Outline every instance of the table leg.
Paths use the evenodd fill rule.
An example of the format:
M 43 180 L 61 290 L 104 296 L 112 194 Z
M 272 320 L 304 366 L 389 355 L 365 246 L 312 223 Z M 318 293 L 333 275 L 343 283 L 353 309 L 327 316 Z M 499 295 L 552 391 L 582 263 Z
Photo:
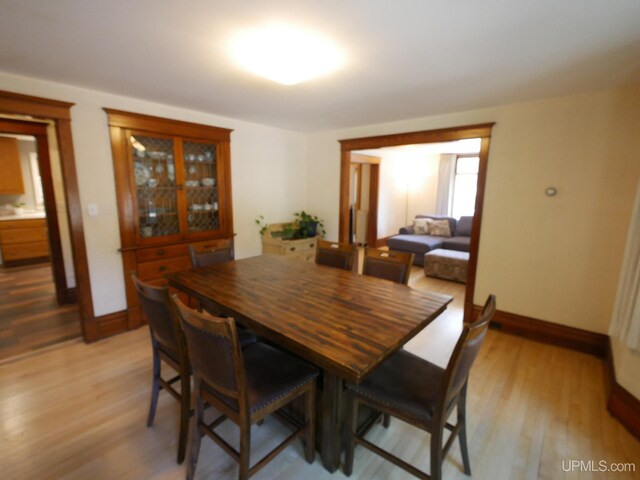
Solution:
M 321 416 L 322 425 L 321 454 L 323 465 L 330 472 L 336 471 L 340 465 L 340 457 L 342 450 L 342 422 L 343 380 L 336 376 L 325 371 L 323 375 L 322 409 Z

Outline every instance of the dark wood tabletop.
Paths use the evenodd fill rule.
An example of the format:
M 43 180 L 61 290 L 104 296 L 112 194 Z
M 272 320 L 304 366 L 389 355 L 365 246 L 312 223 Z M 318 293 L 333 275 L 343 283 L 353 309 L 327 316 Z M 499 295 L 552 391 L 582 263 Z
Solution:
M 359 382 L 385 358 L 403 345 L 445 310 L 452 298 L 446 295 L 420 291 L 389 281 L 276 255 L 264 255 L 166 275 L 170 285 L 189 294 L 204 303 L 210 303 L 260 335 L 288 349 L 336 376 L 351 382 Z

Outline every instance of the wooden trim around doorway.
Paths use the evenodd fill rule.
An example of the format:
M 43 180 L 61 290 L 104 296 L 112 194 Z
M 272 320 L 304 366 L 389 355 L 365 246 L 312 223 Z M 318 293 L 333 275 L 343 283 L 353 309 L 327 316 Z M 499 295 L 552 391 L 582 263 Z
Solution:
M 93 309 L 93 304 L 82 217 L 82 211 L 76 170 L 71 127 L 71 107 L 75 104 L 65 102 L 4 91 L 0 91 L 0 113 L 16 115 L 27 115 L 39 120 L 52 121 L 55 127 L 61 164 L 70 234 L 76 283 L 76 288 L 83 339 L 87 342 L 98 340 Z
M 348 242 L 349 228 L 349 200 L 351 152 L 355 150 L 364 150 L 405 145 L 444 142 L 475 138 L 481 138 L 480 161 L 477 188 L 475 211 L 473 221 L 467 282 L 465 290 L 464 315 L 465 321 L 469 321 L 472 317 L 480 233 L 481 226 L 485 184 L 488 166 L 488 156 L 491 133 L 494 123 L 488 123 L 424 131 L 410 132 L 379 136 L 340 140 L 341 150 L 340 184 L 339 225 L 339 242 Z M 377 218 L 377 203 L 376 209 L 369 214 Z

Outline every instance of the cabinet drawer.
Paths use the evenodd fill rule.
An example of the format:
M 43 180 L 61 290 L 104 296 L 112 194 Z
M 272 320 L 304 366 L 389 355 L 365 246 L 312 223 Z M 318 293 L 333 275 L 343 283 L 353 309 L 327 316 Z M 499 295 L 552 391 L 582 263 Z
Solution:
M 162 247 L 158 247 L 141 249 L 136 252 L 136 258 L 139 263 L 179 257 L 188 257 L 188 249 L 187 245 L 181 244 L 179 245 L 171 245 Z
M 46 227 L 46 219 L 42 218 L 40 219 L 12 220 L 0 221 L 0 230 L 5 230 L 18 229 L 29 228 Z
M 305 252 L 313 252 L 315 253 L 317 241 L 313 238 L 308 240 L 300 240 L 288 242 L 283 242 L 282 246 L 285 254 L 299 254 Z
M 3 245 L 2 250 L 2 256 L 5 261 L 19 260 L 33 258 L 45 257 L 49 256 L 49 249 L 48 242 L 34 242 L 17 244 Z
M 229 238 L 221 238 L 217 239 L 213 239 L 205 241 L 195 242 L 191 244 L 197 252 L 206 251 L 229 248 L 231 242 Z
M 19 228 L 4 230 L 0 231 L 0 241 L 3 245 L 34 242 L 45 242 L 48 240 L 47 235 L 47 230 L 41 227 L 37 228 Z
M 160 277 L 168 273 L 188 269 L 192 266 L 189 257 L 177 257 L 164 260 L 160 260 L 151 262 L 146 262 L 138 264 L 138 275 L 140 279 L 144 281 Z

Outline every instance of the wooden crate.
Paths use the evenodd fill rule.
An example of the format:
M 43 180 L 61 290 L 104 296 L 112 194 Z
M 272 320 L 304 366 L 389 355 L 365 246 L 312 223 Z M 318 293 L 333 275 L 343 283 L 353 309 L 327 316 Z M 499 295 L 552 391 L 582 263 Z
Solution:
M 271 224 L 262 236 L 263 253 L 268 254 L 274 254 L 285 255 L 301 259 L 307 261 L 314 262 L 318 240 L 319 236 L 311 237 L 302 239 L 288 240 L 283 239 L 277 235 L 277 232 L 282 232 L 285 227 L 292 224 L 281 223 L 279 224 Z M 272 235 L 276 232 L 276 236 Z

